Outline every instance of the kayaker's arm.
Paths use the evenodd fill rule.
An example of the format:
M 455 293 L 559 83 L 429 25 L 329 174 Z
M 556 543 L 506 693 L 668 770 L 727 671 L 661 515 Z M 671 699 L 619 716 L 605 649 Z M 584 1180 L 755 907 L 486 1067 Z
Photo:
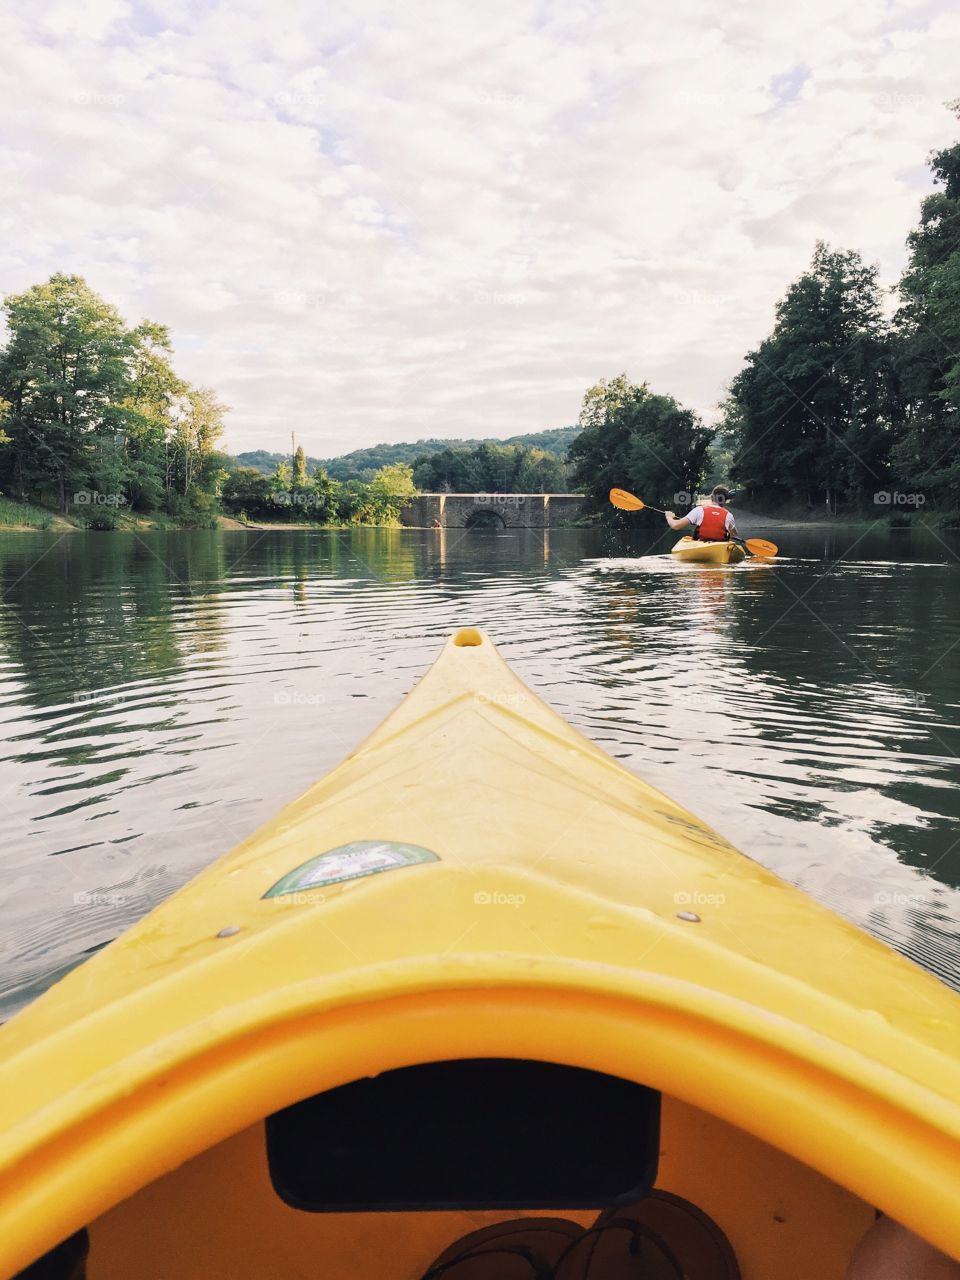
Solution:
M 675 513 L 671 511 L 664 511 L 666 521 L 671 528 L 676 531 L 691 527 L 692 523 L 688 517 L 677 517 Z

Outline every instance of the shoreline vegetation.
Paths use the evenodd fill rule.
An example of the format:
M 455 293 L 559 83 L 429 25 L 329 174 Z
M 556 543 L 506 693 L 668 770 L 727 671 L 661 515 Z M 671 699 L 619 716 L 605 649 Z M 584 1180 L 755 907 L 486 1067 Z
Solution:
M 927 528 L 938 529 L 960 528 L 960 521 L 948 512 L 912 513 L 884 511 L 872 518 L 854 513 L 829 516 L 822 513 L 801 513 L 789 508 L 765 512 L 738 508 L 734 502 L 732 506 L 743 527 L 751 529 L 840 529 L 880 527 L 896 531 Z M 354 528 L 406 528 L 412 531 L 441 532 L 430 526 L 405 526 L 395 522 L 329 522 L 257 519 L 241 519 L 226 513 L 218 513 L 203 523 L 184 523 L 159 513 L 119 513 L 109 532 L 132 533 L 194 531 L 204 529 L 236 532 L 313 531 L 342 531 Z M 16 502 L 0 497 L 0 534 L 49 532 L 60 534 L 98 531 L 94 525 L 36 504 Z M 568 528 L 598 527 L 602 522 L 593 516 L 573 522 Z
M 581 524 L 648 528 L 663 518 L 646 510 L 626 513 L 610 508 L 609 489 L 626 488 L 653 506 L 683 512 L 721 480 L 739 492 L 731 505 L 749 522 L 951 527 L 960 525 L 960 142 L 928 158 L 936 190 L 922 201 L 918 227 L 907 236 L 909 255 L 889 317 L 877 269 L 855 252 L 817 243 L 811 263 L 777 303 L 775 324 L 728 384 L 715 427 L 674 399 L 620 374 L 586 390 L 577 425 L 512 437 L 508 442 L 433 439 L 361 449 L 321 463 L 296 447 L 289 456 L 258 450 L 235 459 L 219 449 L 227 408 L 210 388 L 192 386 L 175 373 L 169 329 L 145 318 L 132 327 L 80 277 L 61 273 L 3 301 L 8 337 L 0 356 L 0 529 L 19 530 L 398 526 L 402 508 L 420 492 L 507 494 L 575 492 L 583 496 Z

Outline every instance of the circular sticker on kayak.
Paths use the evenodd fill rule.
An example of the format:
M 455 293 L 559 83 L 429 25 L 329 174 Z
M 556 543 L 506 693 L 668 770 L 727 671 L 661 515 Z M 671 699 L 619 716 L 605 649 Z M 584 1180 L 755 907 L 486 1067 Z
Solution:
M 264 898 L 276 897 L 360 878 L 406 866 L 439 861 L 439 855 L 420 846 L 385 841 L 359 840 L 340 846 L 316 856 L 285 875 L 264 894 Z

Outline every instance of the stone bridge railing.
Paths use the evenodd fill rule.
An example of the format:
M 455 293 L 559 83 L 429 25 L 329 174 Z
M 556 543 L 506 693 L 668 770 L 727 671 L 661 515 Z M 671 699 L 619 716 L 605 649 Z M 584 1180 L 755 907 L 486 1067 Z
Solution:
M 583 495 L 569 494 L 421 493 L 401 510 L 400 517 L 403 526 L 432 528 L 437 524 L 444 528 L 499 527 L 553 528 L 574 522 L 581 512 Z

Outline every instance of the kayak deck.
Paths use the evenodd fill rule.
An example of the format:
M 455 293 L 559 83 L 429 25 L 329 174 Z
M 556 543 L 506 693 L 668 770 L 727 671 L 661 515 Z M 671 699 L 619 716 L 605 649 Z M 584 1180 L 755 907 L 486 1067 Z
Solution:
M 665 1096 L 661 1185 L 692 1188 L 741 1249 L 758 1251 L 755 1275 L 780 1280 L 766 1216 L 781 1228 L 778 1195 L 802 1224 L 819 1216 L 832 1261 L 809 1274 L 840 1278 L 837 1260 L 876 1205 L 942 1246 L 960 1253 L 960 1000 L 934 979 L 776 878 L 578 734 L 512 675 L 484 635 L 468 628 L 449 641 L 433 669 L 373 735 L 304 796 L 105 950 L 69 975 L 0 1031 L 0 1261 L 15 1269 L 84 1225 L 104 1260 L 128 1249 L 124 1265 L 92 1264 L 91 1278 L 212 1274 L 153 1267 L 151 1213 L 176 1212 L 230 1248 L 209 1220 L 211 1203 L 237 1228 L 238 1275 L 298 1276 L 305 1250 L 325 1232 L 332 1279 L 352 1274 L 336 1250 L 379 1249 L 390 1256 L 408 1236 L 410 1267 L 431 1261 L 416 1218 L 448 1244 L 454 1236 L 432 1214 L 380 1215 L 364 1234 L 357 1215 L 297 1212 L 287 1262 L 257 1270 L 242 1248 L 288 1256 L 275 1233 L 251 1244 L 260 1206 L 271 1223 L 291 1222 L 264 1177 L 263 1118 L 330 1089 L 403 1067 L 470 1058 L 564 1064 L 648 1086 Z M 740 1148 L 752 1151 L 740 1210 L 722 1200 Z M 231 1160 L 246 1142 L 249 1148 L 231 1182 Z
M 731 541 L 702 541 L 685 535 L 672 548 L 671 553 L 681 561 L 696 563 L 723 564 L 739 563 L 746 557 L 742 547 Z

